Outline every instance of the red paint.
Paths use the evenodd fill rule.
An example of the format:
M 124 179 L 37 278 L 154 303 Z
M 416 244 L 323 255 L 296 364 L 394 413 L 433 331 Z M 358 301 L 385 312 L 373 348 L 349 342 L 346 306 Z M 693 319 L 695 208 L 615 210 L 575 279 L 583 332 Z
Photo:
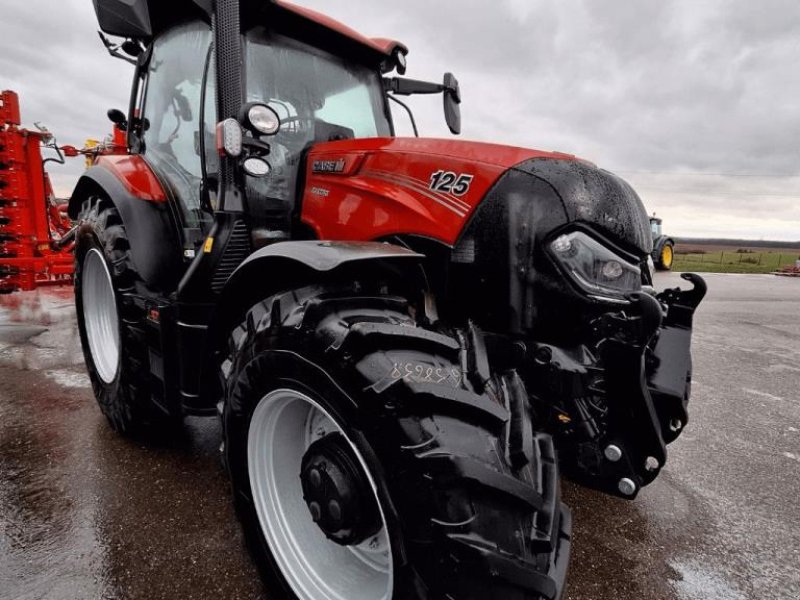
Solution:
M 17 94 L 11 91 L 3 91 L 0 95 L 0 129 L 5 125 L 12 125 L 17 126 L 21 125 L 21 120 L 19 102 Z
M 280 5 L 281 7 L 318 24 L 326 28 L 337 32 L 361 44 L 369 47 L 379 52 L 390 56 L 397 47 L 407 52 L 407 48 L 399 42 L 380 38 L 369 38 L 338 21 L 316 11 L 287 2 L 283 0 L 276 0 L 276 4 Z
M 20 118 L 18 97 L 14 92 L 7 91 L 0 93 L 0 293 L 21 290 L 32 290 L 41 285 L 70 282 L 73 269 L 72 243 L 58 249 L 53 242 L 62 238 L 73 225 L 63 211 L 63 205 L 56 201 L 49 178 L 44 171 L 41 150 L 42 143 L 50 139 L 49 134 L 19 128 Z
M 133 196 L 139 199 L 161 203 L 167 201 L 166 195 L 159 181 L 141 155 L 101 155 L 97 159 L 95 164 L 111 171 Z
M 121 129 L 119 125 L 115 124 L 113 128 L 113 143 L 114 149 L 122 153 L 127 154 L 127 133 Z
M 321 240 L 370 240 L 398 234 L 413 234 L 425 236 L 453 245 L 475 209 L 501 175 L 513 166 L 533 158 L 576 160 L 572 155 L 473 142 L 408 138 L 377 138 L 326 143 L 316 146 L 308 156 L 308 176 L 303 202 L 302 220 L 315 230 Z M 439 170 L 473 176 L 469 191 L 462 196 L 429 190 L 432 175 Z M 357 164 L 357 170 L 347 169 L 347 173 L 313 173 L 314 161 L 337 161 L 343 159 L 348 165 Z
M 383 38 L 371 38 L 371 42 L 387 55 L 391 56 L 397 48 L 403 51 L 403 53 L 408 54 L 408 48 L 400 42 L 395 40 Z

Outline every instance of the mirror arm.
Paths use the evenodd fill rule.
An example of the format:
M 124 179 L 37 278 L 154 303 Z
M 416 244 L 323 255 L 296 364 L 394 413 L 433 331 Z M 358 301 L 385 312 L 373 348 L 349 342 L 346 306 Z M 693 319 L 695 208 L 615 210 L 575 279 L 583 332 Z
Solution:
M 121 51 L 121 45 L 112 43 L 102 32 L 98 31 L 99 36 L 108 52 L 111 56 L 125 61 L 136 67 L 139 61 L 134 59 L 124 55 Z
M 384 78 L 384 86 L 386 91 L 395 94 L 407 96 L 419 94 L 438 94 L 444 92 L 447 88 L 441 84 L 432 83 L 418 80 L 394 77 L 395 78 Z
M 410 119 L 415 137 L 419 137 L 419 134 L 416 122 L 413 113 L 408 105 L 391 95 L 387 94 L 387 98 L 392 101 L 403 107 L 408 114 Z

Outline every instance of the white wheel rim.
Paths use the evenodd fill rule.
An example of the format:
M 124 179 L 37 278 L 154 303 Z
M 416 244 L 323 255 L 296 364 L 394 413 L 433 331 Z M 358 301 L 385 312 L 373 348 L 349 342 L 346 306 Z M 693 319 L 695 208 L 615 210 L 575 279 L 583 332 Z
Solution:
M 103 255 L 97 249 L 93 248 L 87 252 L 84 259 L 81 276 L 82 308 L 88 344 L 95 368 L 101 380 L 108 384 L 112 382 L 116 376 L 120 357 L 120 343 L 118 314 L 114 289 L 110 273 Z
M 248 469 L 254 503 L 261 527 L 280 570 L 297 596 L 302 600 L 391 600 L 393 586 L 393 564 L 384 511 L 378 499 L 377 487 L 364 459 L 353 442 L 325 409 L 309 397 L 295 390 L 280 389 L 267 394 L 258 404 L 251 420 L 248 437 Z M 303 497 L 300 475 L 302 458 L 311 444 L 323 436 L 337 431 L 345 438 L 364 471 L 379 508 L 382 527 L 379 533 L 358 546 L 343 547 L 329 540 L 313 520 Z

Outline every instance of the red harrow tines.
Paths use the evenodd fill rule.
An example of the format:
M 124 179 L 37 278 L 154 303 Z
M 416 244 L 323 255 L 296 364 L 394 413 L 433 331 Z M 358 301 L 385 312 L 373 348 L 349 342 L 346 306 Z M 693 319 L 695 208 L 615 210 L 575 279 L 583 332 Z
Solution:
M 15 92 L 5 91 L 0 94 L 0 294 L 34 289 L 38 286 L 71 282 L 73 270 L 72 241 L 72 223 L 66 215 L 63 207 L 55 198 L 49 178 L 44 169 L 41 146 L 52 143 L 52 135 L 45 131 L 30 131 L 19 127 L 21 123 L 18 96 Z

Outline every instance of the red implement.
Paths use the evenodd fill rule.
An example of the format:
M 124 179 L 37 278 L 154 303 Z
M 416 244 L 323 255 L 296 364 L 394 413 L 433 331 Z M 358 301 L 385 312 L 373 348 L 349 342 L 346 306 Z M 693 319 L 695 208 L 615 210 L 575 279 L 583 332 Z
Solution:
M 35 289 L 39 285 L 72 283 L 73 263 L 71 234 L 72 224 L 65 211 L 65 205 L 56 201 L 49 178 L 44 169 L 41 146 L 52 141 L 52 135 L 45 131 L 32 131 L 21 128 L 19 101 L 16 92 L 6 91 L 0 93 L 0 294 Z

